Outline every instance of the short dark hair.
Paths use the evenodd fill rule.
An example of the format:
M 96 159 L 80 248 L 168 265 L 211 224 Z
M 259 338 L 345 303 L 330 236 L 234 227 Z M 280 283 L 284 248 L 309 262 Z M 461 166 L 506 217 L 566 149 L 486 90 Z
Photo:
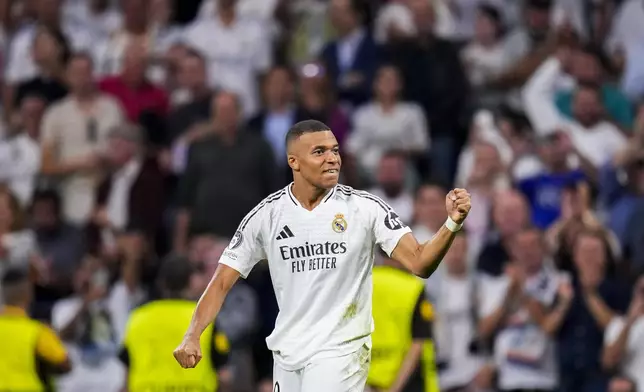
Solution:
M 4 298 L 4 302 L 8 305 L 19 305 L 25 298 L 26 293 L 25 289 L 29 287 L 30 279 L 28 272 L 23 269 L 13 268 L 6 270 L 2 277 L 2 297 Z
M 292 126 L 289 130 L 286 135 L 285 140 L 286 146 L 292 141 L 307 133 L 321 132 L 326 131 L 331 131 L 330 127 L 320 121 L 314 120 L 305 120 L 297 123 Z

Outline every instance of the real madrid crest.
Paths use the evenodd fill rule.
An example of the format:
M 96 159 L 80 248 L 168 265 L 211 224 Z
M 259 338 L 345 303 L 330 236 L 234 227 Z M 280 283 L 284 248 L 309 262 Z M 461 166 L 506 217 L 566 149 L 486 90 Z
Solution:
M 337 233 L 342 233 L 346 231 L 347 229 L 347 222 L 344 218 L 344 214 L 339 213 L 337 214 L 336 214 L 334 219 L 332 222 L 332 229 Z

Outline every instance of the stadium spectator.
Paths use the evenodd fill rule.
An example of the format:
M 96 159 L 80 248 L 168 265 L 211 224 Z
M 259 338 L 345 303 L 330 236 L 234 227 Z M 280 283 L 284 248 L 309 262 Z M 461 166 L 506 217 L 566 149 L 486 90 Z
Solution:
M 36 284 L 35 293 L 34 315 L 40 319 L 49 320 L 52 306 L 57 301 L 71 294 L 73 290 L 73 279 L 74 272 L 80 265 L 86 251 L 86 242 L 82 230 L 70 224 L 63 219 L 61 210 L 62 206 L 60 196 L 54 190 L 40 190 L 35 193 L 30 212 L 32 226 L 36 236 L 38 249 L 42 258 L 46 269 L 47 281 Z
M 146 71 L 149 58 L 144 46 L 130 43 L 124 50 L 122 61 L 122 70 L 119 74 L 105 78 L 99 82 L 99 89 L 104 93 L 116 98 L 121 104 L 129 121 L 136 123 L 142 121 L 142 115 L 152 115 L 162 117 L 166 116 L 169 110 L 169 99 L 167 93 L 162 89 L 151 83 L 146 76 Z
M 482 272 L 493 276 L 497 276 L 501 275 L 507 262 L 510 261 L 509 250 L 509 242 L 515 234 L 527 228 L 530 224 L 529 207 L 526 200 L 519 192 L 511 190 L 500 192 L 495 195 L 489 208 L 491 218 L 490 223 L 491 228 L 482 239 L 479 256 L 475 267 Z
M 23 99 L 28 96 L 39 96 L 49 104 L 58 101 L 67 95 L 67 87 L 65 81 L 65 67 L 70 56 L 71 52 L 65 36 L 60 31 L 41 26 L 35 34 L 32 51 L 32 56 L 38 69 L 38 74 L 34 77 L 19 84 L 16 89 L 15 100 L 15 107 L 20 108 Z
M 437 37 L 433 33 L 435 18 L 434 10 L 429 2 L 422 0 L 411 0 L 409 3 L 414 15 L 418 36 L 411 40 L 395 45 L 390 45 L 387 51 L 386 60 L 398 66 L 404 79 L 403 91 L 405 99 L 419 104 L 423 109 L 428 120 L 432 143 L 430 152 L 433 177 L 444 182 L 451 183 L 455 173 L 455 166 L 466 128 L 466 97 L 468 89 L 467 78 L 454 44 Z
M 470 83 L 477 93 L 477 104 L 483 107 L 494 107 L 505 102 L 505 93 L 490 88 L 486 88 L 490 81 L 502 74 L 510 65 L 508 55 L 503 42 L 505 30 L 501 12 L 495 6 L 484 3 L 480 3 L 476 11 L 474 22 L 475 29 L 473 39 L 461 52 L 461 57 Z M 471 8 L 471 4 L 465 7 Z
M 284 186 L 292 181 L 291 169 L 287 166 L 285 136 L 292 125 L 307 118 L 302 109 L 296 105 L 295 96 L 294 76 L 287 67 L 276 67 L 268 71 L 263 84 L 264 102 L 265 109 L 260 112 L 247 123 L 250 130 L 259 134 L 271 145 L 276 161 L 277 166 L 282 169 L 280 175 L 284 179 L 280 179 L 280 183 Z
M 334 135 L 342 147 L 350 131 L 351 120 L 347 112 L 338 105 L 337 101 L 332 88 L 332 82 L 324 66 L 318 63 L 309 63 L 301 66 L 298 74 L 299 78 L 298 82 L 299 88 L 299 103 L 305 113 L 306 117 L 327 123 L 334 131 Z
M 526 113 L 538 135 L 544 135 L 560 130 L 567 134 L 572 144 L 572 152 L 582 165 L 598 167 L 606 163 L 620 150 L 626 146 L 627 140 L 619 128 L 606 120 L 604 113 L 605 109 L 601 100 L 601 93 L 598 86 L 586 84 L 580 84 L 575 91 L 572 111 L 573 119 L 567 119 L 560 113 L 555 105 L 556 82 L 561 76 L 562 71 L 567 67 L 570 60 L 571 53 L 570 49 L 563 48 L 558 51 L 556 56 L 551 57 L 541 65 L 527 83 L 522 92 Z
M 42 264 L 42 260 L 39 256 L 37 246 L 36 239 L 33 232 L 28 228 L 25 213 L 17 198 L 10 190 L 5 187 L 0 187 L 0 273 L 2 273 L 8 268 L 19 269 L 24 272 L 35 273 L 39 279 L 45 279 L 44 270 Z M 0 298 L 0 306 L 2 303 L 3 298 Z
M 442 225 L 446 218 L 444 208 L 445 188 L 437 184 L 427 183 L 420 185 L 416 191 L 413 209 L 414 213 L 412 221 L 414 234 L 419 241 L 429 241 Z
M 565 135 L 559 134 L 549 134 L 537 139 L 537 150 L 544 170 L 538 175 L 522 179 L 518 186 L 530 203 L 532 212 L 532 223 L 540 229 L 546 229 L 560 217 L 561 195 L 564 188 L 586 180 L 586 174 L 580 169 L 572 169 L 569 163 L 570 144 Z
M 405 154 L 396 152 L 390 152 L 384 154 L 380 159 L 376 175 L 376 182 L 370 192 L 384 200 L 388 204 L 392 206 L 399 215 L 400 220 L 406 224 L 411 224 L 413 217 L 413 194 L 407 189 L 411 188 L 407 185 L 406 175 L 409 171 L 409 162 Z
M 62 31 L 74 50 L 87 50 L 91 48 L 92 42 L 92 37 L 84 27 L 66 23 L 61 17 L 61 8 L 62 0 L 44 0 L 33 3 L 35 20 L 31 20 L 20 28 L 12 39 L 7 52 L 4 79 L 7 87 L 4 103 L 4 108 L 11 108 L 15 89 L 21 83 L 27 81 L 38 76 L 40 64 L 36 64 L 37 58 L 32 57 L 32 46 L 38 34 L 38 29 L 42 26 L 52 31 Z
M 237 0 L 219 0 L 217 4 L 217 13 L 211 18 L 196 20 L 185 30 L 184 42 L 202 53 L 208 61 L 208 79 L 211 87 L 217 86 L 236 93 L 240 97 L 240 101 L 243 117 L 247 119 L 259 111 L 259 102 L 258 89 L 255 81 L 257 77 L 268 70 L 272 64 L 272 56 L 269 35 L 262 31 L 261 25 L 245 19 L 235 11 Z
M 323 63 L 337 93 L 338 102 L 348 111 L 365 102 L 369 99 L 379 59 L 378 49 L 370 33 L 365 27 L 365 4 L 358 0 L 332 0 L 329 5 L 329 15 L 330 21 L 338 35 L 338 39 L 327 43 L 320 55 L 320 59 Z
M 493 343 L 495 363 L 498 375 L 498 388 L 503 391 L 520 390 L 530 390 L 547 391 L 554 390 L 558 384 L 558 371 L 555 360 L 555 343 L 551 336 L 540 328 L 539 321 L 530 314 L 530 307 L 549 309 L 554 302 L 559 283 L 559 275 L 548 262 L 546 250 L 541 233 L 534 228 L 517 232 L 509 241 L 510 261 L 505 267 L 505 274 L 498 279 L 482 281 L 479 330 L 483 339 L 492 339 Z
M 201 234 L 211 234 L 231 238 L 236 229 L 237 223 L 254 205 L 278 186 L 276 166 L 274 157 L 269 144 L 257 136 L 243 132 L 241 123 L 241 107 L 237 96 L 228 92 L 221 92 L 214 98 L 212 117 L 208 124 L 203 125 L 204 137 L 191 146 L 185 175 L 182 179 L 180 194 L 180 211 L 176 226 L 174 247 L 175 251 L 185 251 L 189 237 Z
M 358 107 L 353 116 L 353 129 L 347 143 L 348 152 L 353 155 L 369 179 L 374 178 L 381 158 L 387 151 L 396 150 L 407 155 L 412 162 L 424 155 L 430 145 L 426 119 L 423 111 L 417 104 L 400 101 L 403 82 L 399 70 L 392 66 L 383 66 L 378 69 L 374 83 L 374 97 L 372 101 Z
M 455 238 L 451 248 L 445 257 L 443 267 L 439 268 L 440 278 L 430 278 L 426 287 L 428 297 L 434 305 L 437 315 L 442 315 L 435 320 L 433 336 L 437 350 L 437 362 L 441 390 L 450 391 L 456 391 L 467 388 L 472 385 L 481 389 L 487 387 L 477 383 L 476 377 L 483 365 L 484 353 L 483 342 L 479 341 L 477 331 L 477 308 L 478 283 L 468 260 L 467 237 L 466 233 L 462 233 Z
M 605 390 L 608 383 L 608 375 L 601 369 L 601 352 L 605 330 L 615 314 L 625 312 L 628 305 L 628 291 L 620 281 L 607 275 L 608 261 L 608 252 L 603 235 L 590 231 L 584 231 L 577 236 L 573 246 L 573 260 L 576 273 L 573 277 L 573 301 L 561 323 L 554 331 L 557 335 L 559 363 L 560 385 L 564 390 L 591 391 Z
M 121 234 L 136 232 L 144 236 L 147 244 L 156 249 L 156 241 L 161 232 L 164 202 L 164 177 L 155 158 L 146 154 L 145 137 L 141 128 L 135 125 L 121 125 L 112 129 L 108 136 L 109 142 L 105 157 L 109 168 L 109 173 L 98 187 L 92 222 L 100 232 L 100 249 L 109 249 L 117 246 L 118 238 Z
M 83 391 L 100 389 L 109 392 L 119 391 L 124 381 L 125 372 L 117 358 L 117 349 L 122 337 L 129 311 L 135 304 L 122 281 L 110 288 L 110 277 L 106 266 L 99 260 L 88 256 L 74 272 L 74 295 L 56 302 L 52 310 L 52 326 L 61 336 L 69 352 L 71 361 L 75 366 L 73 372 L 58 380 L 58 390 L 63 391 Z
M 41 144 L 42 150 L 42 162 L 41 173 L 59 182 L 63 207 L 63 216 L 72 223 L 82 225 L 89 220 L 94 201 L 95 188 L 98 184 L 99 169 L 102 159 L 102 151 L 107 141 L 108 132 L 115 126 L 122 123 L 123 115 L 119 104 L 112 98 L 102 94 L 98 91 L 92 77 L 93 67 L 92 59 L 85 54 L 76 54 L 71 58 L 67 68 L 67 76 L 70 88 L 70 95 L 50 107 L 45 114 L 42 124 Z
M 0 139 L 0 182 L 5 183 L 19 199 L 23 206 L 28 206 L 37 185 L 41 162 L 39 139 L 41 121 L 45 108 L 45 102 L 38 96 L 27 96 L 22 101 L 18 113 L 14 114 L 10 127 L 4 138 Z
M 122 21 L 116 30 L 112 32 L 106 40 L 99 41 L 94 47 L 93 54 L 96 66 L 95 70 L 98 75 L 105 77 L 117 75 L 121 73 L 123 66 L 124 58 L 128 47 L 132 45 L 140 48 L 144 48 L 146 55 L 150 55 L 157 41 L 150 41 L 150 35 L 151 31 L 149 10 L 150 0 L 131 0 L 123 1 L 119 0 L 122 14 Z

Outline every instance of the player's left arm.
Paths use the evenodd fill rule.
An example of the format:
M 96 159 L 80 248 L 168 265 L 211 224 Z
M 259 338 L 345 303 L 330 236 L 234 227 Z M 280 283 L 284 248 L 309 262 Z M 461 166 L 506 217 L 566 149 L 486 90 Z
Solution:
M 451 245 L 457 233 L 460 229 L 471 208 L 470 194 L 464 189 L 457 188 L 449 192 L 446 198 L 446 206 L 448 214 L 448 219 L 430 241 L 420 244 L 411 232 L 406 233 L 401 237 L 391 253 L 390 257 L 404 265 L 410 271 L 416 275 L 425 278 L 429 277 L 437 268 Z

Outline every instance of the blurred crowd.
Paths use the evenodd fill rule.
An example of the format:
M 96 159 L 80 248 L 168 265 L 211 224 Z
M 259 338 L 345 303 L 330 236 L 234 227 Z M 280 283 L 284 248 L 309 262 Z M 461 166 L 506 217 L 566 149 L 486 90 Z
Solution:
M 446 219 L 445 195 L 451 186 L 464 187 L 472 194 L 472 211 L 441 267 L 426 283 L 427 297 L 434 307 L 433 336 L 441 390 L 612 392 L 644 392 L 644 1 L 631 0 L 0 0 L 0 54 L 3 69 L 0 147 L 0 272 L 19 268 L 29 273 L 36 287 L 29 315 L 50 325 L 65 342 L 74 371 L 57 379 L 58 391 L 119 392 L 127 374 L 117 354 L 131 309 L 159 296 L 158 269 L 164 257 L 180 255 L 193 267 L 187 295 L 197 300 L 241 219 L 265 196 L 292 181 L 283 139 L 291 124 L 307 118 L 328 123 L 340 142 L 343 159 L 342 183 L 370 191 L 388 202 L 422 242 L 430 239 Z M 263 341 L 273 328 L 277 310 L 267 266 L 259 263 L 249 278 L 234 285 L 216 324 L 228 337 L 232 353 L 219 378 L 234 391 L 271 391 L 272 358 Z

